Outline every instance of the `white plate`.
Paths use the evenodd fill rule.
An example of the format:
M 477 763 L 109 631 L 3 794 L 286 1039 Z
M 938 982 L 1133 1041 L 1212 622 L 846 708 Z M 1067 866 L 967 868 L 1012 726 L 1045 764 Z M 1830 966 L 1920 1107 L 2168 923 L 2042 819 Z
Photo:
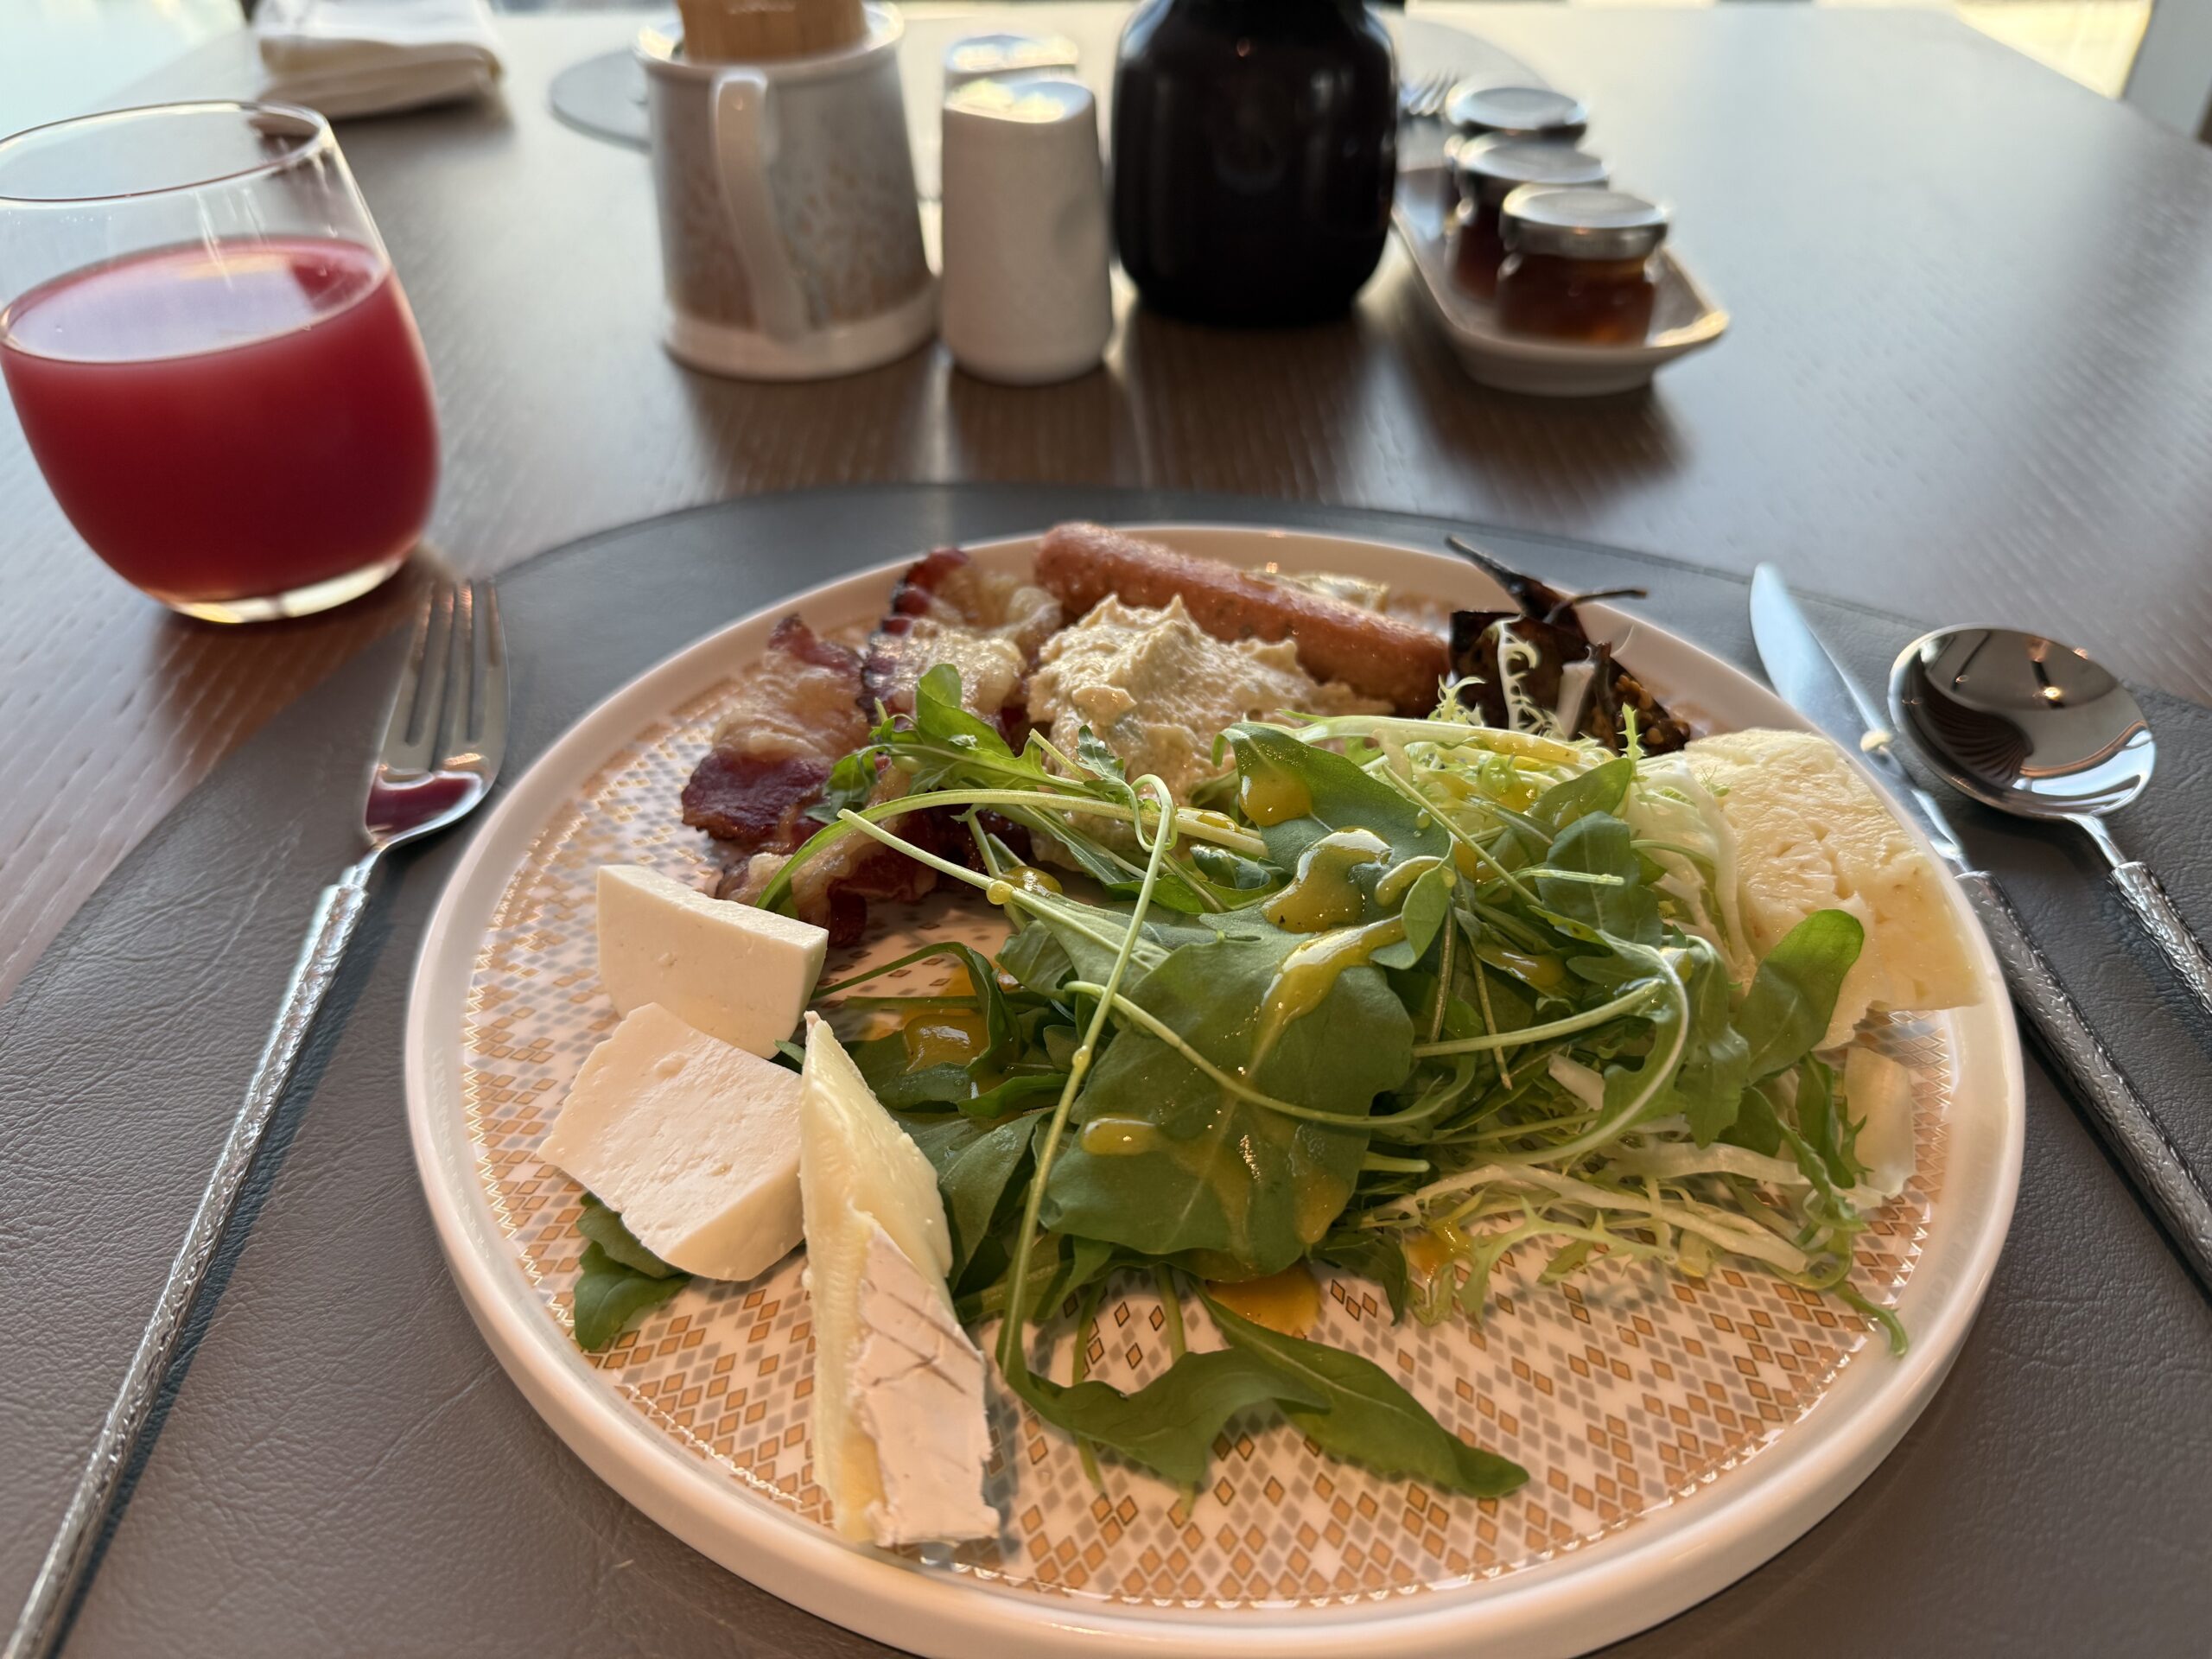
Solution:
M 1412 260 L 1427 306 L 1471 378 L 1502 390 L 1554 397 L 1593 396 L 1627 391 L 1647 384 L 1661 366 L 1718 341 L 1728 325 L 1728 316 L 1702 289 L 1671 246 L 1662 248 L 1655 259 L 1657 284 L 1652 332 L 1643 342 L 1599 346 L 1515 334 L 1499 327 L 1494 306 L 1465 290 L 1454 277 L 1446 204 L 1447 173 L 1442 165 L 1402 168 L 1392 221 Z
M 896 566 L 820 587 L 712 634 L 636 679 L 587 715 L 513 784 L 475 836 L 427 929 L 410 1004 L 404 1074 L 420 1177 L 455 1281 L 487 1341 L 536 1410 L 617 1491 L 703 1554 L 779 1596 L 867 1636 L 931 1655 L 1209 1655 L 1209 1659 L 1573 1654 L 1661 1621 L 1756 1567 L 1821 1517 L 1874 1468 L 1924 1406 L 1951 1363 L 1989 1280 L 2014 1204 L 2024 1124 L 2018 1043 L 1995 963 L 1955 890 L 1987 989 L 1979 1007 L 1894 1027 L 1882 1039 L 1917 1069 L 1922 1173 L 1869 1233 L 1880 1269 L 1861 1283 L 1896 1302 L 1914 1345 L 1894 1361 L 1828 1304 L 1731 1274 L 1694 1287 L 1651 1268 L 1601 1268 L 1577 1286 L 1536 1287 L 1537 1261 L 1516 1264 L 1483 1325 L 1393 1326 L 1357 1280 L 1333 1281 L 1320 1335 L 1389 1361 L 1444 1420 L 1529 1466 L 1530 1486 L 1503 1501 L 1450 1499 L 1319 1459 L 1281 1426 L 1237 1432 L 1192 1512 L 1149 1478 L 1109 1466 L 1104 1498 L 1084 1484 L 1072 1451 L 998 1402 L 993 1495 L 1009 1516 L 1007 1537 L 942 1562 L 849 1548 L 827 1532 L 805 1457 L 807 1326 L 797 1255 L 748 1287 L 691 1286 L 605 1357 L 582 1355 L 566 1327 L 576 1188 L 531 1155 L 583 1052 L 612 1022 L 590 969 L 591 869 L 611 857 L 696 869 L 696 838 L 677 823 L 676 796 L 732 675 L 757 659 L 773 620 L 793 608 L 825 627 L 877 615 Z M 1498 604 L 1490 582 L 1460 562 L 1395 546 L 1301 533 L 1200 526 L 1152 532 L 1187 550 L 1238 563 L 1346 571 L 1462 604 Z M 1658 693 L 1709 726 L 1798 725 L 1791 711 L 1745 675 L 1678 638 L 1595 606 L 1590 617 Z M 1158 1365 L 1147 1298 L 1133 1291 L 1104 1309 L 1094 1372 L 1126 1387 Z M 1033 538 L 970 550 L 993 566 L 1026 567 Z

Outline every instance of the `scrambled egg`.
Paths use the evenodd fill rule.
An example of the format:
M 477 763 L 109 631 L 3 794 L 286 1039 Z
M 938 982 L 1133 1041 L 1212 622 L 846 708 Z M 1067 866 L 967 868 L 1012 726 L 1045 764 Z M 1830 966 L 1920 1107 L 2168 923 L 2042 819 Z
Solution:
M 1086 725 L 1122 759 L 1131 778 L 1157 773 L 1181 801 L 1217 773 L 1212 751 L 1217 734 L 1237 721 L 1290 710 L 1319 715 L 1389 711 L 1389 703 L 1359 696 L 1340 683 L 1318 683 L 1300 667 L 1293 642 L 1219 641 L 1192 622 L 1179 596 L 1161 610 L 1134 607 L 1109 596 L 1045 645 L 1029 686 L 1028 715 L 1065 753 L 1074 753 L 1079 728 Z

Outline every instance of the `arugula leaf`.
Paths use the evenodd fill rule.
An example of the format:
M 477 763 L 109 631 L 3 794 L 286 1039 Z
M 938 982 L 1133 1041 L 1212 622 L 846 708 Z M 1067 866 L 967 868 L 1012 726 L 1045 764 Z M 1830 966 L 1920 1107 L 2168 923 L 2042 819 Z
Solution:
M 1527 1471 L 1507 1459 L 1468 1445 L 1444 1428 L 1426 1408 L 1382 1369 L 1360 1357 L 1307 1340 L 1282 1335 L 1237 1315 L 1209 1297 L 1203 1300 L 1223 1335 L 1233 1346 L 1267 1359 L 1286 1379 L 1300 1382 L 1325 1402 L 1322 1408 L 1285 1402 L 1284 1411 L 1295 1426 L 1325 1451 L 1388 1477 L 1408 1477 L 1447 1491 L 1476 1497 L 1497 1497 L 1516 1489 L 1528 1480 Z
M 1000 949 L 997 961 L 1001 969 L 1016 979 L 1025 989 L 1042 995 L 1053 995 L 1063 982 L 1076 976 L 1072 960 L 1053 930 L 1038 922 L 1027 924 L 1011 936 Z
M 1368 773 L 1347 757 L 1307 744 L 1276 728 L 1251 722 L 1239 722 L 1226 733 L 1242 778 L 1264 776 L 1287 777 L 1300 785 L 1310 804 L 1306 815 L 1258 829 L 1272 859 L 1286 871 L 1294 869 L 1301 855 L 1316 841 L 1333 830 L 1354 828 L 1368 830 L 1390 845 L 1393 862 L 1417 855 L 1442 856 L 1450 851 L 1449 836 L 1434 817 Z
M 1761 1085 L 1752 1085 L 1740 1094 L 1737 1118 L 1719 1137 L 1722 1141 L 1770 1156 L 1778 1155 L 1783 1141 L 1783 1128 L 1773 1102 Z
M 1067 1297 L 1108 1275 L 1122 1260 L 1111 1243 L 1048 1232 L 1039 1240 L 1041 1250 L 1033 1249 L 1027 1284 L 1021 1301 L 1033 1318 L 1048 1317 Z M 1019 1216 L 978 1249 L 955 1299 L 955 1315 L 963 1325 L 974 1325 L 1001 1315 L 1007 1306 L 1009 1276 L 1019 1227 Z
M 1750 1047 L 1731 1021 L 1732 985 L 1725 965 L 1707 941 L 1694 938 L 1688 942 L 1694 957 L 1688 980 L 1690 1005 L 1690 1023 L 1681 1065 L 1650 1115 L 1657 1118 L 1678 1111 L 1687 1118 L 1697 1146 L 1707 1146 L 1737 1121 L 1750 1075 Z
M 842 757 L 833 766 L 822 797 L 806 810 L 803 818 L 822 825 L 836 822 L 840 811 L 865 806 L 873 794 L 879 778 L 878 759 L 887 752 L 884 745 L 871 743 Z
M 1395 1321 L 1403 1319 L 1410 1293 L 1409 1271 L 1402 1247 L 1395 1239 L 1371 1228 L 1332 1231 L 1311 1252 L 1315 1258 L 1357 1274 L 1377 1284 L 1386 1294 Z
M 1529 808 L 1528 817 L 1555 832 L 1594 812 L 1617 816 L 1635 775 L 1635 763 L 1624 755 L 1606 761 L 1549 788 Z
M 689 1281 L 690 1275 L 671 1271 L 665 1276 L 654 1276 L 617 1262 L 595 1242 L 587 1244 L 582 1256 L 580 1274 L 574 1295 L 573 1315 L 575 1336 L 580 1348 L 594 1353 L 612 1344 L 636 1317 L 673 1297 Z
M 1458 878 L 1449 864 L 1440 864 L 1421 874 L 1406 893 L 1400 913 L 1406 925 L 1406 938 L 1375 954 L 1370 959 L 1379 966 L 1408 969 L 1421 962 L 1437 935 L 1450 918 Z
M 1127 784 L 1126 768 L 1120 757 L 1085 723 L 1078 728 L 1076 758 L 1081 765 L 1104 779 L 1117 784 Z
M 947 1278 L 957 1282 L 982 1243 L 1000 1224 L 1009 1194 L 1020 1192 L 1014 1178 L 1029 1159 L 1033 1137 L 1046 1116 L 1041 1112 L 1033 1112 L 977 1135 L 938 1169 L 938 1179 L 951 1235 L 954 1263 Z
M 1812 1051 L 1826 1033 L 1843 980 L 1857 960 L 1865 942 L 1862 924 L 1846 912 L 1829 908 L 1808 916 L 1779 942 L 1760 965 L 1733 1022 L 1749 1047 L 1748 1076 L 1757 1081 L 1788 1069 Z
M 1290 1265 L 1323 1233 L 1351 1193 L 1369 1136 L 1363 1128 L 1299 1120 L 1232 1096 L 1170 1045 L 1141 1029 L 1121 1028 L 1107 1046 L 1074 1105 L 1071 1122 L 1084 1129 L 1064 1142 L 1044 1197 L 1044 1224 L 1161 1257 L 1182 1257 L 1202 1273 L 1230 1259 L 1239 1274 L 1269 1274 Z M 1344 970 L 1311 1013 L 1288 1022 L 1255 1070 L 1253 1065 L 1268 989 L 1300 938 L 1247 914 L 1205 928 L 1125 993 L 1217 1068 L 1281 1100 L 1361 1117 L 1412 1071 L 1412 1022 L 1380 970 L 1364 965 Z M 1114 1119 L 1091 1150 L 1089 1126 Z
M 967 710 L 962 702 L 962 681 L 957 668 L 948 663 L 938 663 L 923 674 L 916 688 L 914 727 L 922 736 L 974 752 L 1013 760 L 1013 753 L 998 728 Z
M 1113 898 L 1132 899 L 1141 887 L 1141 870 L 1109 848 L 1095 842 L 1053 812 L 1007 807 L 1004 815 L 1028 830 L 1033 842 L 1050 842 L 1062 849 L 1074 865 Z M 1185 913 L 1200 913 L 1208 909 L 1205 902 L 1186 887 L 1182 872 L 1170 865 L 1171 876 L 1156 885 L 1152 899 L 1156 907 Z
M 1544 875 L 1535 877 L 1537 893 L 1545 906 L 1572 921 L 1631 943 L 1655 946 L 1662 941 L 1662 927 L 1656 896 L 1645 884 L 1643 866 L 1633 849 L 1629 825 L 1607 813 L 1591 811 L 1575 819 L 1558 834 L 1545 858 L 1555 868 L 1617 877 L 1618 885 L 1596 885 Z
M 575 1224 L 576 1231 L 599 1248 L 613 1262 L 652 1278 L 662 1279 L 678 1272 L 636 1239 L 617 1213 L 588 1192 L 582 1196 L 582 1211 Z
M 912 1115 L 894 1111 L 894 1117 L 929 1161 L 942 1184 L 946 1170 L 987 1131 L 986 1126 L 956 1114 Z
M 1057 1307 L 1071 1296 L 1102 1281 L 1114 1269 L 1120 1257 L 1114 1246 L 1103 1241 L 1078 1236 L 1065 1237 L 1066 1252 L 1054 1274 L 1047 1281 L 1045 1291 L 1034 1305 L 1039 1311 Z
M 1043 1419 L 1189 1488 L 1198 1486 L 1205 1477 L 1213 1442 L 1231 1416 L 1280 1400 L 1317 1409 L 1327 1403 L 1308 1383 L 1287 1374 L 1262 1356 L 1235 1350 L 1184 1353 L 1165 1373 L 1134 1394 L 1124 1395 L 1103 1382 L 1089 1381 L 1065 1387 L 1021 1369 L 1007 1381 Z
M 1188 849 L 1194 866 L 1211 884 L 1238 893 L 1258 893 L 1275 885 L 1279 874 L 1273 868 L 1206 842 L 1193 842 Z
M 1819 1059 L 1808 1057 L 1800 1062 L 1795 1113 L 1800 1133 L 1809 1149 L 1819 1157 L 1836 1187 L 1847 1190 L 1863 1179 L 1866 1172 L 1855 1157 L 1855 1141 L 1859 1126 L 1850 1122 L 1834 1092 L 1835 1071 Z

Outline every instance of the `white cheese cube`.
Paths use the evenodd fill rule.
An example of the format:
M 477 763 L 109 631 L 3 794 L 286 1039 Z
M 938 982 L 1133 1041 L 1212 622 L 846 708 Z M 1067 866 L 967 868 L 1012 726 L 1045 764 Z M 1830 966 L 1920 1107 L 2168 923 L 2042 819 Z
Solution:
M 777 1041 L 791 1036 L 822 970 L 829 936 L 821 927 L 749 906 L 712 898 L 653 870 L 632 865 L 601 867 L 597 880 L 597 935 L 601 980 L 618 1012 L 626 1015 L 648 1003 L 658 1002 L 697 1030 L 757 1055 L 771 1054 Z
M 585 1061 L 540 1154 L 616 1211 L 637 1239 L 671 1266 L 709 1278 L 742 1281 L 773 1265 L 802 1240 L 797 1128 L 801 1081 L 797 1074 L 697 1031 L 658 1004 L 632 1011 Z
M 987 1536 L 997 1531 L 997 1516 L 979 1497 L 988 1442 L 982 1395 L 982 1357 L 957 1324 L 944 1278 L 951 1263 L 950 1234 L 931 1165 L 882 1107 L 824 1023 L 810 1013 L 798 1136 L 815 1350 L 812 1409 L 815 1476 L 830 1497 L 837 1530 L 848 1539 L 886 1545 Z

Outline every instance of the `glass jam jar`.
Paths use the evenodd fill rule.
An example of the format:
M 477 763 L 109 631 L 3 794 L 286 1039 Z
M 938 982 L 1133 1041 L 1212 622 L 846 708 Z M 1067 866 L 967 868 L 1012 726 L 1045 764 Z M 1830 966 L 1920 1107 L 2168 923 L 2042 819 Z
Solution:
M 1461 150 L 1493 137 L 1542 140 L 1572 143 L 1586 130 L 1587 108 L 1577 99 L 1544 87 L 1488 86 L 1466 81 L 1455 87 L 1447 100 L 1446 118 L 1457 133 L 1445 144 L 1444 206 L 1447 213 L 1460 202 L 1463 181 L 1457 162 Z
M 1580 138 L 1586 130 L 1589 111 L 1580 101 L 1549 88 L 1485 86 L 1466 81 L 1454 88 L 1447 99 L 1446 121 L 1461 134 L 1572 141 Z
M 1496 302 L 1500 326 L 1509 331 L 1594 344 L 1641 343 L 1649 332 L 1657 289 L 1649 263 L 1668 232 L 1669 215 L 1663 207 L 1627 193 L 1606 189 L 1523 185 L 1508 194 L 1500 207 L 1501 234 L 1509 253 L 1496 278 Z
M 1522 185 L 1537 184 L 1560 187 L 1603 187 L 1609 178 L 1605 164 L 1597 157 L 1565 143 L 1494 137 L 1465 143 L 1453 156 L 1453 169 L 1459 200 L 1451 232 L 1456 281 L 1466 291 L 1484 300 L 1493 296 L 1497 271 L 1506 255 L 1499 223 L 1499 210 L 1507 195 Z

